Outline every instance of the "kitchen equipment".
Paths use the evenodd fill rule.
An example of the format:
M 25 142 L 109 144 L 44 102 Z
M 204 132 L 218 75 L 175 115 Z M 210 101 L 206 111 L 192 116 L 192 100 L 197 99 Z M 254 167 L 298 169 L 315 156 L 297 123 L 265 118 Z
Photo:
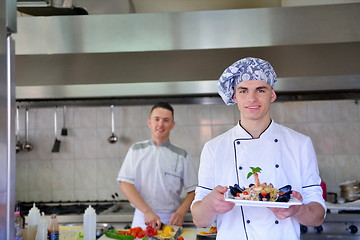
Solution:
M 112 105 L 110 106 L 111 110 L 111 129 L 112 133 L 110 137 L 108 139 L 109 143 L 113 144 L 117 142 L 118 138 L 117 137 L 114 133 L 115 130 L 114 125 L 114 109 L 113 111 L 114 106 Z
M 341 197 L 343 197 L 346 201 L 351 202 L 360 199 L 360 182 L 356 180 L 349 180 L 351 181 L 347 181 L 340 184 L 341 192 Z
M 325 218 L 324 223 L 319 226 L 314 227 L 306 226 L 301 226 L 300 230 L 301 232 L 301 240 L 326 240 L 340 239 L 347 240 L 356 240 L 360 239 L 360 200 L 341 204 L 326 203 L 328 211 Z
M 331 203 L 337 203 L 337 193 L 331 192 L 327 192 L 327 201 Z
M 63 126 L 61 130 L 61 136 L 67 136 L 68 134 L 68 129 L 66 127 L 66 107 L 64 104 L 63 109 Z
M 174 236 L 172 240 L 177 240 L 178 238 L 182 233 L 183 228 L 181 227 L 179 227 Z
M 57 134 L 57 107 L 55 107 L 54 112 L 54 133 L 55 137 L 54 146 L 53 144 L 52 152 L 55 153 L 59 152 L 60 148 L 61 141 L 59 139 L 58 141 Z
M 19 132 L 19 107 L 17 107 L 16 110 L 16 153 L 20 152 L 22 149 L 22 145 L 20 141 Z
M 29 130 L 28 131 L 29 117 L 29 112 L 28 108 L 26 108 L 25 117 L 25 128 L 26 140 L 22 147 L 23 150 L 27 152 L 31 151 L 33 149 L 33 145 L 29 142 L 29 138 L 28 134 Z

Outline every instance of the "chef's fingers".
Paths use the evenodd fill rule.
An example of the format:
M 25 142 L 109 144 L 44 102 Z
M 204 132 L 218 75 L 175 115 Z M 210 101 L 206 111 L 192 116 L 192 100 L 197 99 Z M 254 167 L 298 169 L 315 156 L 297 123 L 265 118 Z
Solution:
M 156 222 L 156 229 L 160 230 L 162 225 L 162 223 L 159 217 Z
M 301 194 L 298 192 L 293 190 L 292 193 L 293 196 L 302 202 L 303 199 Z
M 175 213 L 171 215 L 170 221 L 170 225 L 181 226 L 183 224 L 184 220 L 184 216 L 175 212 Z
M 228 188 L 225 186 L 221 186 L 219 185 L 215 187 L 214 190 L 219 192 L 223 194 L 227 191 Z

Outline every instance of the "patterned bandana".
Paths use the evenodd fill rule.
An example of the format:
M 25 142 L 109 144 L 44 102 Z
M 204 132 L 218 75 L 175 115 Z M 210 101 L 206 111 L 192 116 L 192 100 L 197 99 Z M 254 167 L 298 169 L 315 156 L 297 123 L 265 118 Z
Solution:
M 227 68 L 220 77 L 218 84 L 218 93 L 222 98 L 226 105 L 231 105 L 236 104 L 233 99 L 234 92 L 237 85 L 241 82 L 251 80 L 261 80 L 273 87 L 277 79 L 276 73 L 270 63 L 264 60 L 257 58 L 248 57 L 237 61 Z

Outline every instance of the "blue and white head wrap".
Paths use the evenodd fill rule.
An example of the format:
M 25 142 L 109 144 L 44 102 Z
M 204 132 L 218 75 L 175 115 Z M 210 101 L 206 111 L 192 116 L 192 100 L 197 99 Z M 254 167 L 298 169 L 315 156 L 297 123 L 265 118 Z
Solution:
M 248 57 L 239 60 L 234 63 L 226 69 L 220 77 L 218 84 L 218 93 L 222 98 L 226 105 L 231 105 L 236 104 L 233 98 L 236 86 L 241 82 L 251 80 L 261 80 L 273 87 L 277 79 L 276 73 L 270 63 L 264 60 L 257 58 Z

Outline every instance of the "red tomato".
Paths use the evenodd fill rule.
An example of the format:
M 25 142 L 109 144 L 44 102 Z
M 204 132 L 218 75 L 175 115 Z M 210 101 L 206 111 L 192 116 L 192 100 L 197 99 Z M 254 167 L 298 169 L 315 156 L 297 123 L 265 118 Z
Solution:
M 245 195 L 249 195 L 249 193 L 245 191 L 243 191 L 242 194 Z
M 137 227 L 133 228 L 130 228 L 130 235 L 134 236 L 135 239 L 138 235 L 139 233 L 139 232 L 143 231 L 141 227 Z
M 148 236 L 156 236 L 158 233 L 156 229 L 150 226 L 147 226 L 145 231 L 145 235 Z
M 145 236 L 145 232 L 143 230 L 141 231 L 137 234 L 137 238 L 143 238 Z
M 185 239 L 181 236 L 179 236 L 177 240 L 183 240 Z

